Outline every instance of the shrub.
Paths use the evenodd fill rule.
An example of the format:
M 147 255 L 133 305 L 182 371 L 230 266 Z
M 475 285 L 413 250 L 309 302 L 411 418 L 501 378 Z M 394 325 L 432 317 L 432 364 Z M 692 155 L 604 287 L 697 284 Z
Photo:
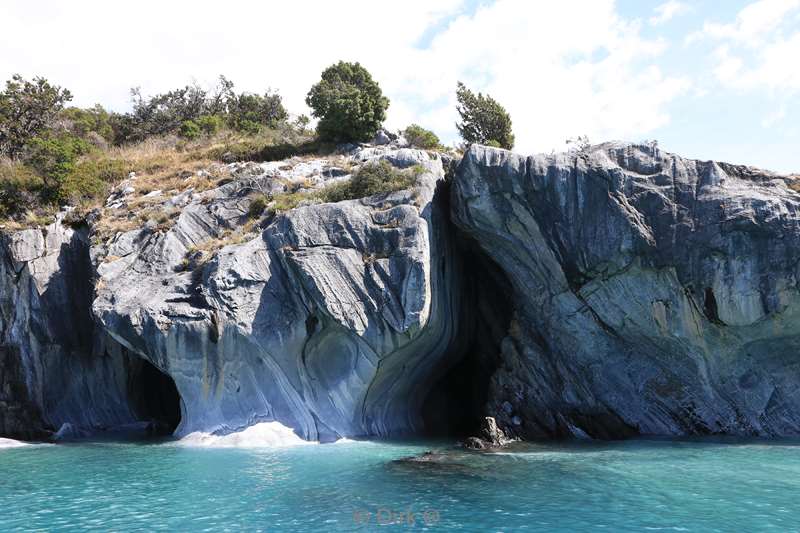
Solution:
M 223 128 L 224 124 L 223 118 L 217 115 L 204 115 L 199 117 L 194 121 L 199 127 L 202 132 L 207 135 L 212 135 L 218 133 Z
M 41 176 L 43 183 L 42 193 L 45 201 L 59 200 L 59 191 L 64 181 L 75 168 L 76 159 L 90 151 L 91 147 L 86 141 L 71 135 L 62 135 L 57 137 L 51 136 L 37 137 L 29 141 L 24 160 Z
M 44 78 L 36 77 L 32 81 L 24 80 L 20 75 L 14 75 L 11 80 L 6 81 L 6 89 L 0 93 L 0 154 L 14 158 L 21 154 L 30 140 L 41 135 L 51 126 L 66 102 L 70 101 L 72 96 L 69 91 L 58 86 L 52 85 Z
M 94 162 L 88 161 L 83 161 L 76 164 L 70 173 L 66 175 L 59 184 L 58 190 L 55 195 L 58 202 L 76 204 L 82 201 L 100 197 L 106 194 L 109 188 L 109 182 L 105 180 L 101 177 L 100 170 Z
M 398 169 L 385 160 L 381 160 L 376 163 L 368 163 L 359 168 L 348 181 L 344 181 L 324 188 L 321 192 L 322 199 L 327 202 L 336 202 L 351 199 L 363 198 L 379 194 L 387 193 L 410 188 L 416 184 L 418 176 L 424 171 L 424 167 L 416 166 L 410 169 L 402 170 Z
M 67 176 L 60 187 L 58 196 L 60 202 L 69 202 L 76 203 L 83 200 L 89 200 L 95 198 L 102 198 L 106 196 L 111 185 L 119 182 L 126 178 L 133 169 L 132 165 L 123 159 L 105 158 L 82 160 L 75 164 L 73 171 Z
M 179 131 L 179 135 L 184 138 L 190 140 L 195 139 L 201 135 L 201 128 L 197 123 L 192 120 L 187 120 L 182 123 Z
M 493 141 L 500 147 L 507 149 L 513 148 L 514 138 L 510 116 L 500 104 L 488 95 L 475 94 L 467 88 L 462 83 L 458 81 L 457 92 L 458 103 L 457 110 L 461 118 L 461 122 L 457 123 L 457 129 L 466 143 L 478 143 L 488 145 Z
M 385 119 L 389 101 L 383 94 L 379 86 L 372 78 L 369 72 L 358 63 L 348 63 L 340 61 L 324 70 L 320 81 L 312 87 L 307 96 L 306 103 L 312 108 L 314 117 L 318 118 L 317 132 L 323 140 L 339 142 L 365 141 L 373 137 Z
M 240 120 L 234 123 L 234 126 L 239 132 L 247 134 L 252 135 L 258 134 L 261 129 L 261 125 L 254 121 L 243 119 L 245 120 Z
M 172 133 L 179 133 L 183 136 L 182 127 L 188 120 L 198 125 L 205 133 L 213 133 L 219 130 L 225 122 L 233 129 L 250 133 L 255 133 L 263 126 L 273 127 L 285 121 L 288 115 L 283 105 L 280 95 L 274 92 L 268 91 L 262 95 L 247 93 L 236 93 L 233 89 L 234 84 L 221 75 L 219 84 L 214 91 L 209 92 L 195 85 L 185 87 L 149 97 L 144 97 L 138 88 L 132 89 L 133 111 L 123 115 L 111 115 L 111 121 L 117 143 L 140 141 L 151 136 Z
M 43 184 L 41 178 L 31 169 L 18 162 L 0 160 L 0 218 L 15 218 L 38 205 L 38 195 Z
M 228 110 L 231 126 L 239 131 L 256 132 L 263 126 L 274 127 L 287 119 L 288 114 L 282 104 L 282 100 L 279 94 L 267 91 L 263 96 L 247 93 L 232 96 L 228 104 Z
M 70 107 L 63 110 L 60 114 L 60 118 L 65 124 L 66 129 L 72 134 L 84 139 L 91 140 L 93 134 L 99 135 L 103 139 L 108 142 L 113 142 L 114 138 L 114 130 L 111 121 L 111 115 L 99 104 L 91 108 L 85 108 Z
M 440 140 L 436 134 L 416 124 L 412 124 L 404 130 L 403 134 L 407 141 L 413 146 L 424 149 L 432 150 L 441 148 Z
M 250 205 L 248 209 L 248 218 L 256 218 L 260 216 L 264 211 L 267 205 L 267 201 L 264 195 L 260 195 L 251 201 Z

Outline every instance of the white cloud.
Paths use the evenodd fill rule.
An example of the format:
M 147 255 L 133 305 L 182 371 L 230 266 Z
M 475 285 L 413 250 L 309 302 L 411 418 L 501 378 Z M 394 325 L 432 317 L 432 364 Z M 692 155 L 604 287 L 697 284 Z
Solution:
M 800 0 L 759 0 L 744 7 L 737 15 L 733 23 L 723 24 L 706 22 L 701 36 L 695 33 L 694 38 L 709 38 L 720 43 L 713 52 L 715 62 L 714 73 L 718 81 L 727 87 L 743 90 L 768 90 L 773 95 L 800 90 L 800 28 L 796 23 L 800 14 Z
M 800 6 L 800 0 L 759 0 L 746 6 L 738 13 L 735 22 L 728 24 L 706 23 L 704 27 L 704 33 L 710 37 L 730 39 L 749 46 L 758 46 L 773 37 L 775 30 L 786 20 L 786 15 Z
M 654 26 L 666 23 L 677 15 L 687 12 L 689 10 L 689 6 L 682 2 L 675 0 L 671 0 L 659 5 L 655 9 L 655 15 L 649 19 L 649 23 Z
M 763 118 L 761 124 L 765 128 L 769 128 L 773 126 L 783 120 L 786 116 L 786 106 L 782 106 L 777 109 Z
M 452 90 L 456 79 L 490 93 L 507 107 L 514 121 L 518 147 L 524 151 L 542 151 L 562 147 L 566 138 L 586 134 L 595 139 L 640 137 L 669 121 L 666 105 L 689 86 L 688 80 L 665 76 L 653 62 L 666 46 L 664 42 L 642 38 L 638 24 L 620 19 L 611 1 L 542 3 L 501 1 L 480 9 L 472 15 L 459 17 L 433 41 L 430 52 L 425 56 L 435 64 L 422 70 L 428 73 L 431 87 L 439 87 L 436 99 L 450 98 L 447 109 L 453 109 Z M 452 129 L 455 114 L 442 112 L 438 119 L 450 122 L 434 124 L 439 130 Z
M 669 121 L 668 104 L 690 86 L 687 79 L 665 75 L 655 63 L 667 43 L 642 36 L 640 24 L 619 17 L 613 0 L 545 2 L 499 0 L 466 13 L 462 0 L 413 0 L 391 5 L 365 0 L 338 2 L 246 2 L 242 0 L 178 2 L 143 0 L 132 4 L 101 1 L 73 2 L 14 0 L 0 3 L 0 79 L 17 72 L 27 76 L 41 74 L 71 89 L 79 106 L 99 102 L 116 109 L 127 108 L 129 86 L 140 85 L 146 94 L 166 90 L 194 80 L 210 86 L 218 74 L 226 74 L 241 89 L 256 91 L 278 88 L 291 112 L 306 112 L 303 97 L 324 67 L 340 59 L 362 62 L 373 74 L 392 101 L 387 125 L 400 128 L 413 121 L 433 129 L 449 140 L 455 137 L 454 89 L 457 79 L 476 89 L 489 92 L 510 110 L 520 151 L 540 151 L 562 146 L 565 138 L 587 133 L 592 139 L 639 138 Z M 430 43 L 424 50 L 417 46 L 422 38 Z

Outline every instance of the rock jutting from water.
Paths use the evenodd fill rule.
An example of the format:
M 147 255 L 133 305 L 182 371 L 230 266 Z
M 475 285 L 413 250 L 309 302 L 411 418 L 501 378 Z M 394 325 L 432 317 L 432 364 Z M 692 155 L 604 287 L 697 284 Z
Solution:
M 158 193 L 147 200 L 180 210 L 170 225 L 147 224 L 106 237 L 97 231 L 95 218 L 75 228 L 58 221 L 45 228 L 1 233 L 0 259 L 0 436 L 32 440 L 134 424 L 174 431 L 176 436 L 233 433 L 260 423 L 279 423 L 306 440 L 413 434 L 445 428 L 475 435 L 488 415 L 497 421 L 496 432 L 480 438 L 493 446 L 507 438 L 614 438 L 640 434 L 666 435 L 717 434 L 779 436 L 800 434 L 800 399 L 795 360 L 800 341 L 797 277 L 800 260 L 799 194 L 790 188 L 793 179 L 746 167 L 684 159 L 649 145 L 610 143 L 567 153 L 525 157 L 503 150 L 473 145 L 458 164 L 439 154 L 410 149 L 387 137 L 381 146 L 357 147 L 342 157 L 354 167 L 386 160 L 397 168 L 417 168 L 416 185 L 406 190 L 335 203 L 309 202 L 264 220 L 245 237 L 226 241 L 226 236 L 252 223 L 253 191 L 274 195 L 304 187 L 313 192 L 348 179 L 348 170 L 325 158 L 230 165 L 235 180 L 203 192 Z M 127 210 L 124 182 L 105 209 Z M 210 258 L 196 252 L 211 242 L 219 243 Z

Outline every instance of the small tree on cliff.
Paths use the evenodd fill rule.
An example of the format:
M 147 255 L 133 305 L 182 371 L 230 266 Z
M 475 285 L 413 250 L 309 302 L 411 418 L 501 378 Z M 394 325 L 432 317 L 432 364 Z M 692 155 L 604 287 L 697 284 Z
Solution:
M 462 83 L 458 82 L 456 97 L 458 102 L 457 109 L 461 119 L 456 125 L 459 132 L 466 143 L 477 143 L 509 149 L 513 148 L 514 142 L 511 119 L 505 108 L 490 96 L 479 93 L 475 94 Z
M 0 93 L 0 154 L 14 158 L 20 155 L 31 139 L 40 135 L 51 126 L 63 108 L 64 104 L 73 98 L 68 90 L 50 84 L 45 78 L 37 77 L 30 81 L 15 74 L 11 80 L 6 81 L 6 89 Z
M 350 63 L 341 61 L 324 70 L 320 81 L 312 87 L 307 95 L 306 102 L 312 109 L 313 116 L 319 119 L 317 131 L 321 139 L 338 142 L 365 141 L 373 137 L 385 119 L 389 101 L 383 94 L 379 86 L 367 70 L 358 63 Z

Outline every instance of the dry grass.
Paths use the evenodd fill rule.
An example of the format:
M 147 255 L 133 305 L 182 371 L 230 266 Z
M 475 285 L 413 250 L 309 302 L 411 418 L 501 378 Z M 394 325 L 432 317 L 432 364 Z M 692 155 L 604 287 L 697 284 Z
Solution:
M 164 199 L 191 189 L 197 194 L 217 187 L 221 180 L 231 177 L 226 167 L 206 157 L 207 147 L 217 142 L 216 138 L 186 144 L 171 136 L 149 139 L 137 144 L 109 149 L 104 156 L 126 161 L 137 177 L 129 183 L 136 191 L 125 198 L 125 206 L 115 209 L 101 207 L 101 215 L 95 229 L 98 239 L 102 240 L 118 232 L 129 231 L 155 220 L 158 230 L 167 230 L 180 213 L 180 208 L 164 207 Z M 81 206 L 81 210 L 87 211 L 100 206 L 96 204 Z M 160 196 L 146 197 L 148 193 L 159 190 L 163 192 Z
M 182 262 L 181 269 L 185 271 L 190 270 L 196 270 L 204 265 L 216 255 L 222 247 L 243 243 L 257 236 L 257 228 L 261 220 L 251 219 L 241 226 L 234 229 L 226 229 L 219 237 L 208 239 L 190 248 Z
M 221 160 L 229 157 L 233 160 L 263 159 L 286 153 L 290 156 L 295 149 L 300 153 L 310 153 L 315 147 L 309 136 L 287 129 L 263 130 L 257 134 L 243 134 L 226 130 L 212 136 L 201 137 L 192 141 L 182 140 L 173 135 L 153 137 L 136 144 L 108 148 L 88 155 L 79 161 L 96 164 L 101 169 L 113 163 L 114 168 L 121 167 L 126 172 L 117 172 L 121 179 L 106 179 L 103 190 L 87 197 L 75 198 L 76 213 L 73 218 L 77 219 L 95 209 L 101 210 L 98 226 L 98 238 L 103 238 L 118 231 L 126 231 L 140 225 L 143 214 L 150 220 L 161 220 L 163 213 L 158 212 L 164 198 L 191 189 L 197 194 L 217 187 L 232 177 Z M 12 220 L 1 220 L 0 225 L 8 229 L 17 229 L 49 223 L 57 210 L 55 206 L 40 207 L 38 200 L 31 195 L 30 205 L 24 207 L 31 212 Z M 40 179 L 23 166 L 9 161 L 0 161 L 0 195 L 4 194 L 3 183 L 15 184 L 21 181 L 29 183 Z M 129 184 L 136 189 L 133 194 L 125 198 L 126 205 L 119 209 L 108 209 L 104 207 L 108 191 L 119 185 L 127 175 L 126 168 L 135 173 L 136 179 Z M 156 190 L 162 191 L 162 197 L 143 198 L 149 193 Z M 5 216 L 0 211 L 0 219 Z

